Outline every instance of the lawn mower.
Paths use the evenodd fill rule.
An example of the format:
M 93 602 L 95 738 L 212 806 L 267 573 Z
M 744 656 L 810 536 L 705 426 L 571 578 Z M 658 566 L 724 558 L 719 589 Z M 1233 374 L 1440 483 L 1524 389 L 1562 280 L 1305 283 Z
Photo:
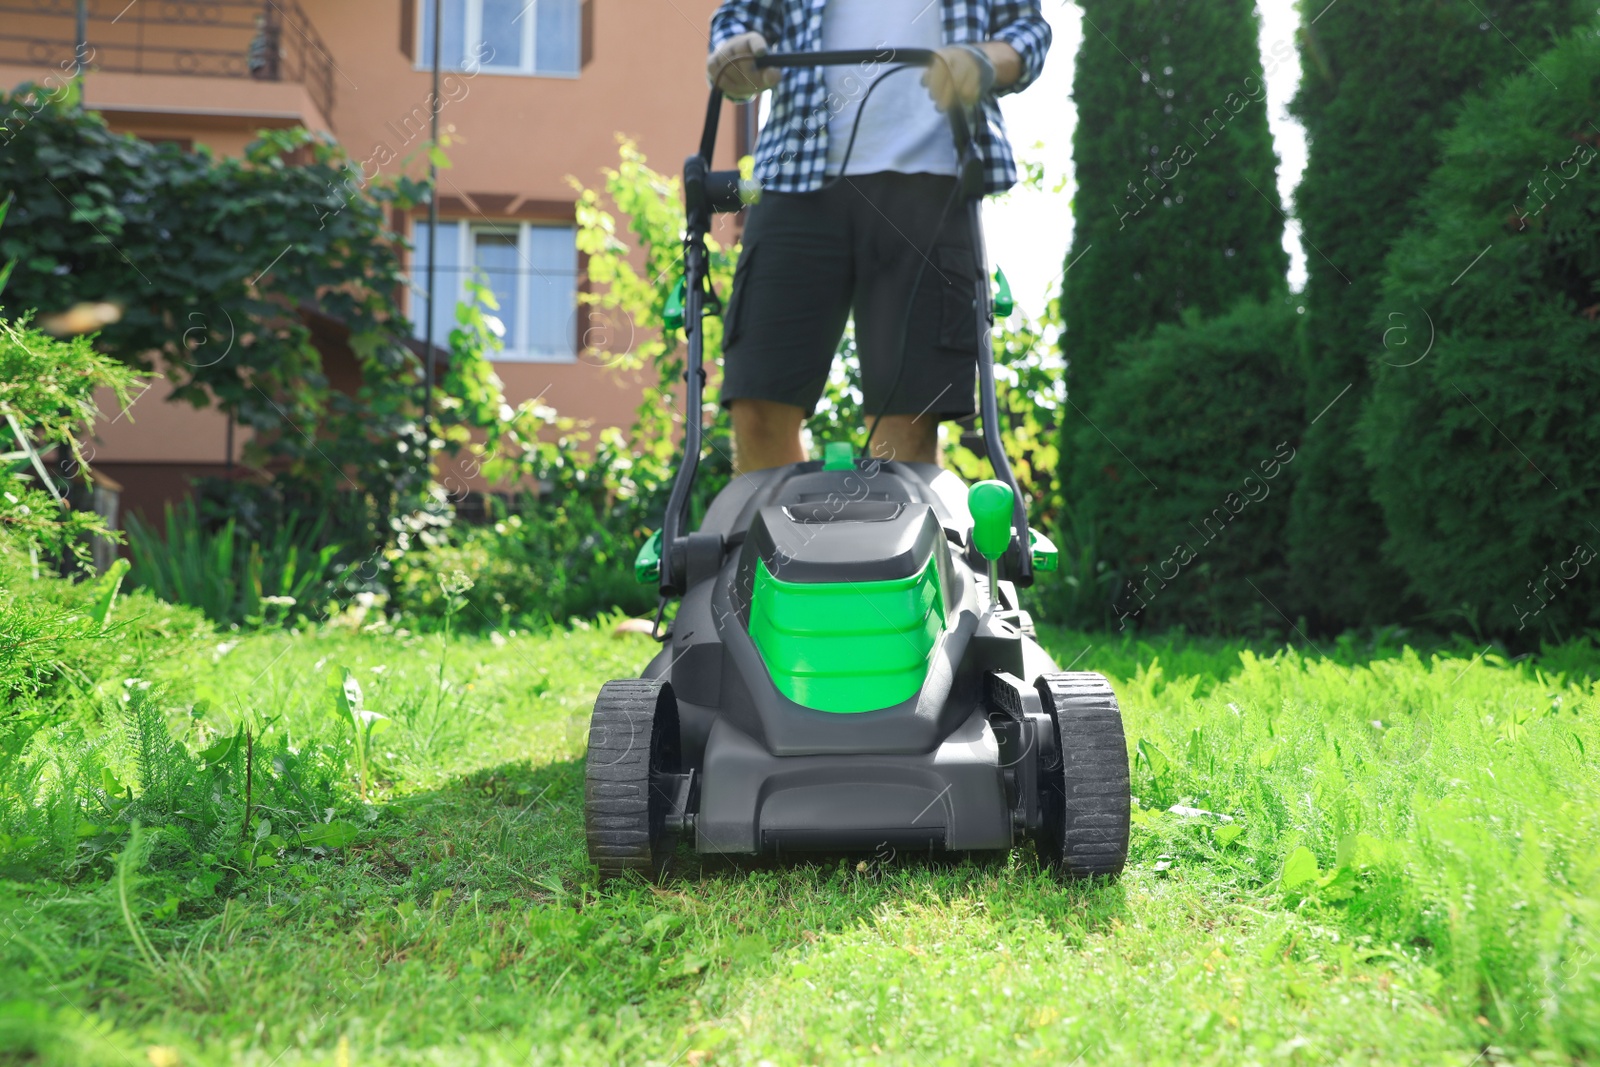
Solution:
M 699 854 L 787 857 L 796 853 L 985 854 L 1033 842 L 1041 863 L 1071 878 L 1117 875 L 1125 863 L 1129 831 L 1129 770 L 1119 706 L 1103 675 L 1059 669 L 1039 644 L 1016 591 L 1056 564 L 1055 546 L 1027 525 L 1027 511 L 1002 445 L 991 339 L 994 305 L 981 230 L 981 167 L 970 132 L 982 114 L 948 108 L 959 164 L 957 189 L 972 229 L 976 263 L 980 410 L 986 452 L 996 477 L 970 486 L 939 466 L 863 456 L 847 440 L 826 443 L 822 458 L 738 476 L 712 500 L 698 529 L 688 529 L 689 501 L 702 449 L 703 317 L 716 304 L 707 279 L 706 236 L 714 213 L 739 210 L 751 194 L 738 172 L 710 170 L 723 95 L 712 90 L 699 152 L 686 160 L 683 325 L 687 337 L 685 442 L 661 528 L 640 551 L 635 572 L 659 587 L 663 603 L 682 598 L 661 650 L 638 678 L 606 682 L 593 707 L 586 762 L 585 821 L 588 854 L 603 881 L 630 873 L 656 878 L 685 838 Z M 756 60 L 762 68 L 884 63 L 884 50 L 769 54 Z M 897 49 L 893 71 L 937 61 L 931 49 Z

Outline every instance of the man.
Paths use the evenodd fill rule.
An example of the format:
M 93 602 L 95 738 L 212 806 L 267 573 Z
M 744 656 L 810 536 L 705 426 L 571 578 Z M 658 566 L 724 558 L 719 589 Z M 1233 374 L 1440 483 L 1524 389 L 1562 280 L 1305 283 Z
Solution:
M 936 463 L 938 422 L 973 413 L 976 370 L 974 259 L 966 213 L 953 195 L 957 161 L 944 108 L 983 101 L 974 139 L 988 194 L 1004 191 L 1016 181 L 1016 169 L 993 93 L 1023 90 L 1040 74 L 1052 36 L 1035 0 L 725 0 L 712 18 L 708 79 L 732 99 L 748 99 L 775 88 L 769 118 L 754 153 L 764 196 L 751 210 L 725 320 L 723 402 L 731 408 L 738 466 L 742 473 L 805 460 L 800 427 L 817 405 L 847 319 L 854 311 L 866 413 L 884 415 L 869 446 L 874 455 Z M 757 70 L 752 60 L 770 49 L 783 53 L 843 49 L 875 49 L 884 61 L 867 66 Z M 911 70 L 891 74 L 873 88 L 873 79 L 894 66 L 893 48 L 935 48 L 939 58 L 920 78 Z

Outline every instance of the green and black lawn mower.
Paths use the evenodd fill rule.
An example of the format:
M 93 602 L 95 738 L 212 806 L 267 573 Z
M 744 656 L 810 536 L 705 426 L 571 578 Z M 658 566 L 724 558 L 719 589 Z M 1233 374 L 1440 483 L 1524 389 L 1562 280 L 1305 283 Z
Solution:
M 588 741 L 584 811 L 588 853 L 603 880 L 634 872 L 653 879 L 685 839 L 699 853 L 734 857 L 808 852 L 987 853 L 1033 841 L 1041 862 L 1069 877 L 1116 876 L 1125 864 L 1129 835 L 1129 770 L 1119 706 L 1103 675 L 1059 669 L 1038 643 L 1016 591 L 1056 564 L 1055 548 L 1027 525 L 1027 511 L 1002 446 L 990 332 L 994 310 L 981 230 L 981 169 L 970 135 L 975 116 L 949 108 L 960 166 L 957 187 L 975 238 L 980 420 L 995 479 L 969 486 L 936 465 L 862 457 L 849 442 L 828 443 L 821 459 L 739 476 L 713 499 L 698 530 L 688 530 L 688 505 L 702 447 L 701 425 L 692 414 L 663 523 L 636 561 L 641 580 L 658 582 L 663 601 L 682 598 L 661 650 L 639 678 L 607 682 L 595 702 Z M 709 170 L 722 99 L 713 88 L 699 152 L 685 162 L 684 326 L 687 334 L 687 412 L 702 410 L 703 315 L 710 307 L 705 239 L 713 214 L 742 207 L 740 175 Z M 757 65 L 783 67 L 883 63 L 882 50 L 768 54 Z M 892 71 L 934 63 L 931 49 L 900 49 Z

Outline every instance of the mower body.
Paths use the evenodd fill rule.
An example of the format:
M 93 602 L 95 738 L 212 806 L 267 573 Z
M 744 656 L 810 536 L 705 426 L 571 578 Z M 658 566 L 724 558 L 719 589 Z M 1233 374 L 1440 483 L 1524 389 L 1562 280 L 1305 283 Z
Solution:
M 1055 671 L 1005 581 L 993 611 L 982 562 L 971 552 L 965 483 L 933 465 L 867 461 L 830 471 L 813 461 L 739 477 L 718 495 L 688 545 L 686 591 L 668 639 L 643 676 L 668 682 L 677 704 L 683 773 L 693 776 L 692 838 L 697 852 L 730 854 L 845 849 L 989 850 L 1010 848 L 1027 828 L 1016 776 L 1020 731 L 985 700 L 985 680 L 996 671 L 1023 680 Z

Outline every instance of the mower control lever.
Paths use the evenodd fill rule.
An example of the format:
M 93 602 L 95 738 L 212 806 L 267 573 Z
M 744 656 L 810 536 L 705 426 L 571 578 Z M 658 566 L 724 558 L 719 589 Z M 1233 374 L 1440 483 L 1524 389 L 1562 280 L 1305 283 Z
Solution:
M 992 479 L 977 482 L 968 491 L 968 506 L 973 518 L 972 545 L 988 561 L 989 597 L 992 606 L 998 604 L 998 561 L 1007 551 L 1012 541 L 1015 495 L 1011 486 L 1001 481 Z
M 976 482 L 968 491 L 968 505 L 974 521 L 972 543 L 981 555 L 991 562 L 997 561 L 1005 553 L 1011 542 L 1014 495 L 1012 488 L 1004 482 L 992 479 Z

